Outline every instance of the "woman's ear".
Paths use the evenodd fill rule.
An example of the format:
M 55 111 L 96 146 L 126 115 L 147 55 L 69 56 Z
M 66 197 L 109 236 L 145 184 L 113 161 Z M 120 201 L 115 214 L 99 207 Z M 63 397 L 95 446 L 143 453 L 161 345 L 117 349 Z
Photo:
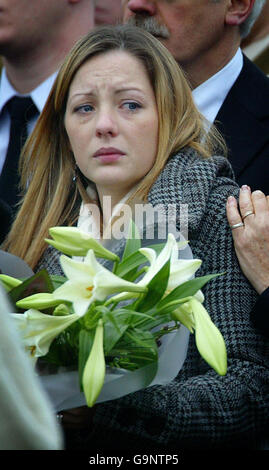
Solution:
M 252 9 L 255 2 L 255 0 L 230 0 L 229 3 L 226 14 L 225 21 L 227 25 L 238 25 L 238 26 L 244 22 L 249 15 Z

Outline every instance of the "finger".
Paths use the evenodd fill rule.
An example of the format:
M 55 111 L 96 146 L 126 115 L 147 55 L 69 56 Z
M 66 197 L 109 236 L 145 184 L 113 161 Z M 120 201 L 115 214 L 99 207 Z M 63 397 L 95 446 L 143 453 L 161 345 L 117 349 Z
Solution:
M 252 201 L 250 186 L 244 185 L 240 188 L 239 199 L 239 204 L 241 216 L 243 221 L 244 221 L 244 219 L 251 216 L 253 217 L 254 215 L 254 209 Z
M 257 215 L 262 215 L 269 216 L 269 208 L 268 203 L 269 199 L 267 195 L 267 198 L 264 193 L 259 190 L 257 190 L 252 193 L 252 199 L 254 210 Z
M 237 223 L 238 224 L 242 223 L 242 220 L 241 215 L 238 209 L 237 201 L 236 200 L 233 196 L 229 196 L 226 206 L 226 210 L 228 222 L 233 231 L 242 230 L 243 227 L 237 227 Z

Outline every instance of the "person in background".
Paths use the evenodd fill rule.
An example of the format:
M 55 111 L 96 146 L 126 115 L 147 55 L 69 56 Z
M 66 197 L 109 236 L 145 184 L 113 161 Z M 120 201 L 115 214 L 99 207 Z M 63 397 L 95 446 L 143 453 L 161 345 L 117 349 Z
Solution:
M 254 287 L 259 295 L 257 302 L 251 312 L 251 319 L 254 325 L 263 334 L 269 338 L 269 197 L 257 190 L 252 193 L 249 187 L 246 185 L 241 188 L 239 198 L 239 208 L 236 199 L 232 196 L 229 197 L 227 203 L 227 217 L 232 230 L 235 248 L 241 269 L 249 281 Z
M 121 17 L 121 0 L 96 0 L 95 13 L 95 22 L 96 26 L 105 25 L 111 25 L 116 24 L 120 21 Z
M 257 65 L 265 74 L 269 75 L 269 1 L 267 0 L 263 8 L 262 12 L 247 37 L 242 40 L 241 47 L 245 55 Z
M 94 26 L 94 0 L 37 0 L 33 2 L 26 0 L 0 0 L 0 54 L 3 65 L 0 82 L 0 199 L 10 206 L 14 215 L 20 195 L 19 186 L 18 164 L 21 147 L 32 130 L 49 94 L 58 69 L 63 59 L 74 43 Z M 9 227 L 1 223 L 1 239 L 8 231 Z
M 253 190 L 260 190 L 269 195 L 269 106 L 269 79 L 248 59 L 242 53 L 240 46 L 242 39 L 248 35 L 264 4 L 264 0 L 176 0 L 171 2 L 164 0 L 123 0 L 123 21 L 142 27 L 159 39 L 169 50 L 186 73 L 193 90 L 193 97 L 201 113 L 223 133 L 228 149 L 228 158 L 232 165 L 238 185 L 248 184 Z
M 225 202 L 229 195 L 238 196 L 238 187 L 232 178 L 232 170 L 226 157 L 214 153 L 224 147 L 213 127 L 209 130 L 193 102 L 191 91 L 180 68 L 166 48 L 150 34 L 140 29 L 125 25 L 114 25 L 92 31 L 76 45 L 64 62 L 42 114 L 23 152 L 22 182 L 26 188 L 31 177 L 24 200 L 5 245 L 6 250 L 22 258 L 36 271 L 46 268 L 50 274 L 61 274 L 60 253 L 45 242 L 50 226 L 80 224 L 80 215 L 84 213 L 84 204 L 94 203 L 103 217 L 102 224 L 103 231 L 110 223 L 103 210 L 104 197 L 110 195 L 113 206 L 123 200 L 131 206 L 137 198 L 156 207 L 168 208 L 172 203 L 176 209 L 176 224 L 179 231 L 182 206 L 188 205 L 188 241 L 194 257 L 202 260 L 199 277 L 210 273 L 226 273 L 209 282 L 203 290 L 206 308 L 225 338 L 228 360 L 228 373 L 219 377 L 200 357 L 192 334 L 185 363 L 175 380 L 164 386 L 155 386 L 96 406 L 86 429 L 72 430 L 66 436 L 67 449 L 121 449 L 125 450 L 158 448 L 167 451 L 171 449 L 256 448 L 267 423 L 268 410 L 269 366 L 266 352 L 267 342 L 251 325 L 249 315 L 258 295 L 242 274 L 234 251 L 232 234 L 226 219 Z M 79 414 L 63 411 L 63 427 L 79 423 Z M 124 246 L 124 239 L 114 244 L 113 251 L 120 255 Z
M 0 387 L 0 450 L 63 450 L 63 435 L 60 427 L 58 424 L 50 402 L 41 385 L 38 378 L 34 372 L 29 357 L 25 352 L 20 344 L 20 338 L 17 330 L 10 315 L 12 310 L 4 290 L 1 285 L 0 288 Z

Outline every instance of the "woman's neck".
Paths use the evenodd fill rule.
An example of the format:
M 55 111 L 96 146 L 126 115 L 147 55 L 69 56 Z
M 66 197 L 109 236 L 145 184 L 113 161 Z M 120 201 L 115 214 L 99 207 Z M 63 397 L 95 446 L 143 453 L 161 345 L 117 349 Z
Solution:
M 97 188 L 98 195 L 101 208 L 102 212 L 103 224 L 104 230 L 111 221 L 111 220 L 114 215 L 118 205 L 123 204 L 127 200 L 129 195 L 132 192 L 127 190 L 125 191 L 120 191 L 116 192 L 100 190 L 100 188 Z

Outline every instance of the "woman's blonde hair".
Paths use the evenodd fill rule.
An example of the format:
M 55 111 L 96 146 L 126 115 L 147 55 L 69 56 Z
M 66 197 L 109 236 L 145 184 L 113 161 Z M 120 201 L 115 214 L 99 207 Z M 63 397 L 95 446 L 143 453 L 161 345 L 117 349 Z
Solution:
M 35 267 L 47 246 L 43 239 L 48 236 L 48 229 L 53 226 L 73 223 L 78 215 L 81 198 L 86 202 L 91 202 L 85 188 L 87 183 L 80 171 L 74 184 L 75 162 L 64 125 L 64 118 L 69 89 L 72 81 L 79 68 L 93 56 L 115 50 L 121 50 L 131 54 L 137 58 L 144 64 L 154 91 L 157 105 L 159 122 L 159 134 L 158 149 L 155 162 L 151 170 L 140 183 L 134 196 L 145 200 L 150 188 L 165 165 L 169 156 L 188 146 L 193 148 L 204 157 L 210 156 L 216 146 L 224 147 L 220 136 L 212 129 L 208 132 L 203 118 L 194 105 L 190 88 L 182 71 L 166 48 L 156 39 L 148 33 L 134 26 L 121 25 L 102 27 L 92 31 L 75 45 L 66 58 L 60 70 L 42 113 L 33 132 L 27 141 L 21 156 L 21 185 L 25 195 L 11 231 L 3 248 L 25 260 L 31 267 Z

